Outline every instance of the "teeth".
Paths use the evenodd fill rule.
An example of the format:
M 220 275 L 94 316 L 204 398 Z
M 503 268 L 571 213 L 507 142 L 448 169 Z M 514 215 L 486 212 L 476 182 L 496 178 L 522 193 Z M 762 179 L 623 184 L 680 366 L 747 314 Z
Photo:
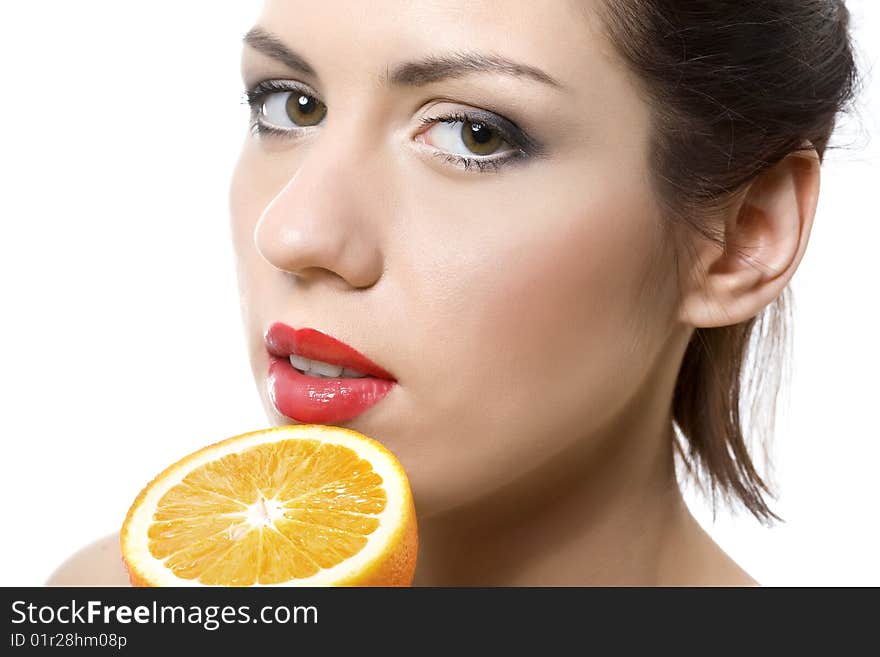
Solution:
M 333 365 L 319 361 L 313 360 L 309 369 L 309 373 L 313 375 L 318 375 L 330 378 L 338 377 L 341 373 L 343 368 L 340 366 Z
M 354 370 L 316 360 L 308 359 L 292 353 L 289 357 L 291 365 L 298 370 L 311 376 L 318 378 L 336 378 L 341 376 L 345 378 L 365 378 L 367 375 Z
M 304 372 L 308 371 L 311 366 L 311 361 L 295 354 L 291 354 L 289 357 L 290 362 L 292 366 Z

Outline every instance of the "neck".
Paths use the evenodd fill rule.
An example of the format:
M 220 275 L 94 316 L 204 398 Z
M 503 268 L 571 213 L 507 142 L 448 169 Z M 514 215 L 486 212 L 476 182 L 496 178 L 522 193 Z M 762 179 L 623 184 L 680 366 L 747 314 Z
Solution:
M 419 522 L 420 548 L 416 585 L 583 585 L 650 584 L 658 580 L 661 556 L 671 528 L 679 524 L 683 505 L 668 459 L 659 451 L 638 465 L 642 472 L 634 472 L 633 456 L 611 449 L 579 472 L 579 480 L 560 470 L 563 464 L 544 466 L 531 482 L 518 482 L 518 487 L 530 491 L 530 499 L 512 500 L 513 495 L 500 496 L 478 507 Z
M 695 522 L 683 501 L 674 470 L 671 410 L 672 378 L 666 382 L 649 380 L 628 406 L 601 434 L 555 457 L 513 485 L 476 504 L 432 517 L 419 519 L 420 544 L 415 586 L 460 586 L 647 585 L 702 582 L 709 573 L 723 571 L 735 576 L 737 569 Z

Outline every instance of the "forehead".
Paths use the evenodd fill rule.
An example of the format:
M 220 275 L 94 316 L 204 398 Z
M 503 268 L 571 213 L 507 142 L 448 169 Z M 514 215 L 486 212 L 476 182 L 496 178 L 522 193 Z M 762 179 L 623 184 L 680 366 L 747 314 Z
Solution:
M 378 104 L 409 93 L 422 98 L 420 91 L 394 90 L 379 97 L 373 94 L 400 64 L 430 57 L 466 52 L 496 55 L 539 69 L 561 84 L 561 88 L 528 82 L 517 76 L 487 75 L 445 82 L 429 89 L 454 99 L 484 105 L 522 123 L 539 127 L 571 156 L 587 157 L 598 166 L 613 156 L 618 167 L 622 151 L 628 151 L 636 161 L 643 153 L 650 129 L 650 108 L 639 91 L 638 84 L 608 41 L 597 13 L 601 0 L 374 0 L 368 3 L 345 0 L 267 0 L 256 23 L 306 59 L 317 77 L 305 79 L 338 105 L 367 98 Z M 250 79 L 264 74 L 285 73 L 249 48 L 245 48 L 244 70 L 251 69 Z
M 519 0 L 374 0 L 354 3 L 349 0 L 266 0 L 258 23 L 309 57 L 317 69 L 321 68 L 320 55 L 341 74 L 341 66 L 353 74 L 379 76 L 396 63 L 440 52 L 473 51 L 496 53 L 541 69 L 573 91 L 605 74 L 614 73 L 615 66 L 593 10 L 594 0 L 546 0 L 538 2 Z

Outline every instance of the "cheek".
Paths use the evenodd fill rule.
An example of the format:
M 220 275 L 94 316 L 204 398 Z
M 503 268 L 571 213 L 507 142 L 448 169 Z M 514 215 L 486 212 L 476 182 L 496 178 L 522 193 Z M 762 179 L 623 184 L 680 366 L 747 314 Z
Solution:
M 272 192 L 268 178 L 272 171 L 271 167 L 267 167 L 253 151 L 253 147 L 246 141 L 231 177 L 229 192 L 229 206 L 233 246 L 239 268 L 255 255 L 254 242 L 254 228 L 266 204 L 271 200 Z
M 239 283 L 243 284 L 243 276 L 246 272 L 244 265 L 246 260 L 250 255 L 249 240 L 252 240 L 253 227 L 259 214 L 254 185 L 255 174 L 254 167 L 246 147 L 241 153 L 237 162 L 230 181 L 229 194 L 229 212 L 232 243 L 239 275 Z
M 487 360 L 482 364 L 491 371 L 511 371 L 534 383 L 533 393 L 543 393 L 549 407 L 562 401 L 575 384 L 583 390 L 593 381 L 607 382 L 622 371 L 621 359 L 638 339 L 644 313 L 644 281 L 656 247 L 648 215 L 616 197 L 598 197 L 585 203 L 531 209 L 547 229 L 533 231 L 515 247 L 506 244 L 497 253 L 498 259 L 483 270 L 472 289 L 472 331 L 483 345 L 491 341 L 500 348 L 486 351 L 474 344 L 473 357 Z M 583 391 L 570 401 L 585 402 Z
M 455 471 L 463 489 L 475 493 L 474 481 L 487 489 L 501 485 L 534 465 L 536 444 L 556 452 L 600 427 L 634 392 L 663 333 L 665 293 L 647 294 L 646 282 L 660 247 L 659 226 L 650 196 L 602 184 L 592 190 L 572 184 L 566 192 L 542 194 L 543 199 L 497 202 L 472 214 L 475 229 L 463 230 L 442 262 L 435 260 L 429 290 L 420 290 L 419 298 L 442 300 L 415 312 L 431 314 L 430 327 L 415 341 L 422 345 L 442 344 L 441 350 L 422 352 L 417 361 L 430 354 L 431 366 L 418 373 L 419 408 L 431 410 L 422 416 L 423 422 L 445 427 L 443 418 L 455 418 L 456 433 L 437 438 L 436 478 Z M 449 440 L 460 442 L 459 449 L 450 449 Z
M 260 324 L 263 307 L 271 301 L 266 297 L 272 289 L 270 280 L 273 271 L 261 257 L 254 244 L 254 231 L 262 211 L 273 196 L 272 167 L 268 167 L 251 152 L 251 148 L 246 143 L 230 179 L 229 198 L 230 228 L 238 282 L 240 308 L 246 331 L 250 361 L 256 372 L 263 367 L 266 359 Z
M 491 232 L 481 229 L 461 238 L 456 245 L 455 260 L 438 263 L 430 280 L 436 286 L 422 298 L 441 298 L 446 301 L 431 307 L 446 317 L 435 325 L 455 327 L 456 341 L 448 345 L 458 364 L 473 364 L 467 371 L 510 372 L 544 381 L 569 380 L 576 371 L 599 373 L 615 370 L 617 355 L 631 350 L 633 341 L 640 340 L 646 317 L 662 317 L 651 309 L 666 302 L 662 295 L 646 295 L 648 281 L 660 248 L 659 227 L 649 195 L 605 188 L 600 191 L 547 195 L 553 202 L 494 203 L 491 210 L 475 211 L 473 216 L 498 217 Z
M 585 202 L 532 209 L 548 228 L 530 235 L 526 248 L 511 249 L 496 271 L 504 274 L 488 281 L 482 292 L 484 307 L 492 311 L 475 317 L 479 333 L 486 334 L 499 325 L 516 326 L 514 331 L 500 333 L 498 337 L 509 344 L 505 360 L 513 360 L 518 369 L 537 373 L 545 372 L 558 380 L 568 380 L 579 371 L 605 375 L 618 366 L 613 361 L 634 339 L 646 310 L 643 306 L 645 281 L 657 247 L 651 215 L 632 201 L 612 195 L 596 196 Z

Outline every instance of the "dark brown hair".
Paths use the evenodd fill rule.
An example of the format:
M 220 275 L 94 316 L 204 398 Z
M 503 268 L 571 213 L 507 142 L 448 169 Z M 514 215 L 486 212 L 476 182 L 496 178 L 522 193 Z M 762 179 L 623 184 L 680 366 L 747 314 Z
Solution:
M 641 90 L 653 107 L 653 128 L 649 156 L 656 195 L 672 225 L 688 226 L 722 246 L 725 238 L 708 218 L 726 209 L 754 178 L 809 142 L 823 159 L 838 113 L 846 109 L 855 94 L 857 79 L 847 10 L 842 0 L 607 0 L 600 5 L 601 18 L 617 53 L 635 74 Z M 753 429 L 762 429 L 765 461 L 790 331 L 790 289 L 786 291 L 757 317 L 732 326 L 696 329 L 684 355 L 673 398 L 673 420 L 687 447 L 677 438 L 675 447 L 691 475 L 703 474 L 710 487 L 714 512 L 718 492 L 730 506 L 739 501 L 760 521 L 782 520 L 768 506 L 763 495 L 774 495 L 751 461 L 743 419 L 744 411 Z M 746 365 L 748 354 L 753 354 L 752 368 Z

